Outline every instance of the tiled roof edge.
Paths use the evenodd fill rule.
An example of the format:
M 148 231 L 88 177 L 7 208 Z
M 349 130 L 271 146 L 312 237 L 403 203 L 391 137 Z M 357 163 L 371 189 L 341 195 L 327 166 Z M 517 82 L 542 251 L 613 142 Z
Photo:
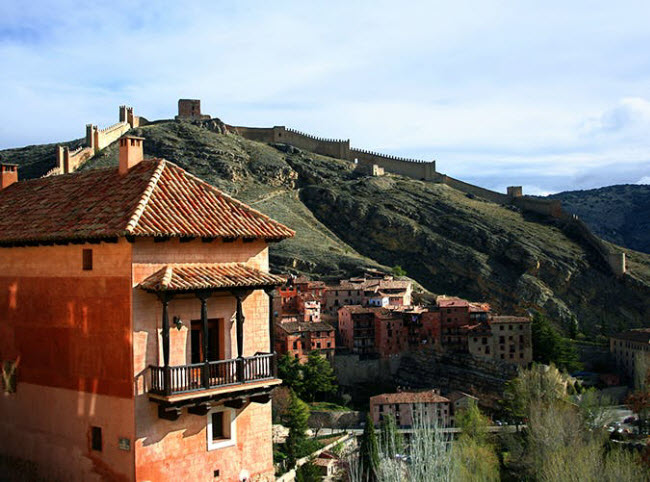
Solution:
M 288 231 L 295 235 L 295 231 L 290 228 L 255 209 L 243 202 L 238 200 L 221 190 L 204 180 L 194 175 L 171 161 L 165 160 L 166 163 L 179 169 L 184 171 L 185 175 L 206 186 L 211 190 L 226 198 L 231 202 L 237 205 L 243 209 L 263 218 L 272 224 L 281 226 Z
M 143 194 L 127 224 L 125 230 L 129 233 L 133 233 L 134 229 L 136 228 L 139 221 L 144 212 L 149 201 L 165 168 L 166 160 L 162 159 L 158 159 L 159 164 L 153 174 Z

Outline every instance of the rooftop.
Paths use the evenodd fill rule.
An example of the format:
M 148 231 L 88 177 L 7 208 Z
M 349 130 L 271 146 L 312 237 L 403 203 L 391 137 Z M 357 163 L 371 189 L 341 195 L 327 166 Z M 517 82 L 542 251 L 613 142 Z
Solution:
M 449 402 L 449 399 L 440 395 L 434 391 L 426 391 L 408 392 L 404 391 L 395 393 L 388 393 L 370 397 L 370 404 L 383 404 L 416 403 L 440 403 Z
M 511 323 L 530 323 L 531 321 L 530 317 L 512 316 L 494 316 L 490 318 L 490 324 Z
M 117 167 L 77 172 L 69 174 L 17 182 L 0 191 L 0 245 L 22 245 L 91 240 L 112 239 L 125 236 L 144 237 L 258 238 L 268 240 L 279 240 L 294 236 L 294 231 L 231 197 L 165 159 L 143 160 L 121 176 Z
M 319 331 L 333 331 L 334 329 L 330 324 L 323 322 L 287 322 L 285 323 L 280 323 L 278 326 L 283 330 L 288 333 L 308 332 Z
M 612 338 L 626 341 L 630 341 L 647 344 L 650 344 L 650 328 L 644 328 L 640 329 L 634 329 L 625 331 L 612 336 Z
M 283 282 L 282 277 L 263 272 L 241 263 L 191 264 L 171 264 L 164 267 L 153 274 L 140 283 L 139 287 L 147 291 L 160 292 L 172 292 L 193 291 L 205 289 L 217 289 L 241 287 L 256 288 L 275 286 Z

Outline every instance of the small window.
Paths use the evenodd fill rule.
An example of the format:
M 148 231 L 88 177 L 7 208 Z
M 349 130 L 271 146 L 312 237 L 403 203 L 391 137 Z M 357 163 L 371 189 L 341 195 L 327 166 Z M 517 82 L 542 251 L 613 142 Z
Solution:
M 208 412 L 207 419 L 207 440 L 208 450 L 218 449 L 229 446 L 235 445 L 236 439 L 235 418 L 236 414 L 235 410 L 223 407 L 219 407 Z
M 83 249 L 82 254 L 82 266 L 84 271 L 88 271 L 93 269 L 93 253 L 92 249 Z
M 101 427 L 96 427 L 94 425 L 91 429 L 91 444 L 92 450 L 98 451 L 102 452 L 102 431 Z

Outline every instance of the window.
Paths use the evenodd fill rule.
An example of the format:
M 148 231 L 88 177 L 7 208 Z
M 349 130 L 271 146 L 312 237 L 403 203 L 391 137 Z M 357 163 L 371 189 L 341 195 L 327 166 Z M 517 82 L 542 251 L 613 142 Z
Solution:
M 504 330 L 504 326 L 502 325 L 500 325 L 499 328 L 502 332 Z
M 236 444 L 236 428 L 235 424 L 236 418 L 236 411 L 225 407 L 218 407 L 207 413 L 207 442 L 208 450 L 212 450 L 231 446 Z
M 102 451 L 102 431 L 101 427 L 92 426 L 91 429 L 91 444 L 92 450 L 98 451 Z
M 82 252 L 82 269 L 85 271 L 89 271 L 93 269 L 93 253 L 92 249 L 83 249 Z

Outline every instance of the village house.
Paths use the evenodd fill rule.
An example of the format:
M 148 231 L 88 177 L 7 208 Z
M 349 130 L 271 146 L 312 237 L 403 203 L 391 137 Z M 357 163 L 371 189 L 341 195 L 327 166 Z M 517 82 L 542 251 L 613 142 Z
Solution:
M 386 358 L 410 350 L 417 350 L 435 343 L 435 335 L 437 330 L 437 317 L 425 315 L 426 311 L 422 307 L 414 306 L 396 306 L 382 307 L 353 305 L 339 308 L 339 321 L 338 330 L 343 345 L 353 353 L 371 357 L 377 357 Z
M 0 399 L 0 453 L 34 462 L 49 480 L 192 481 L 274 480 L 270 391 L 282 381 L 277 379 L 272 324 L 273 289 L 285 280 L 268 272 L 268 244 L 294 235 L 290 229 L 234 199 L 168 161 L 160 159 L 143 160 L 143 138 L 128 136 L 119 139 L 119 166 L 18 182 L 12 166 L 0 168 L 0 363 L 16 368 Z
M 276 342 L 276 349 L 278 354 L 289 354 L 302 362 L 306 362 L 308 354 L 312 351 L 317 350 L 328 359 L 332 360 L 335 350 L 335 328 L 321 320 L 321 301 L 325 293 L 325 283 L 317 281 L 311 281 L 304 277 L 289 276 L 285 283 L 279 289 L 274 301 L 274 311 Z
M 318 351 L 329 360 L 333 358 L 335 351 L 335 329 L 330 325 L 323 322 L 284 322 L 275 324 L 276 353 L 281 354 L 289 354 L 300 361 L 301 363 L 306 361 L 308 356 L 311 351 Z
M 650 328 L 628 330 L 610 337 L 610 353 L 614 359 L 617 367 L 630 381 L 634 382 L 645 377 L 650 367 Z
M 452 426 L 452 414 L 451 403 L 449 399 L 441 395 L 438 389 L 422 391 L 402 391 L 394 393 L 387 393 L 370 397 L 370 412 L 374 425 L 379 425 L 387 415 L 392 415 L 395 419 L 397 426 L 401 428 L 412 428 L 416 422 L 443 427 Z
M 325 299 L 325 309 L 330 315 L 335 315 L 341 306 L 352 305 L 384 307 L 389 306 L 408 306 L 412 304 L 412 282 L 408 280 L 394 280 L 392 276 L 385 275 L 381 278 L 368 277 L 354 278 L 339 281 L 339 284 L 327 287 Z

